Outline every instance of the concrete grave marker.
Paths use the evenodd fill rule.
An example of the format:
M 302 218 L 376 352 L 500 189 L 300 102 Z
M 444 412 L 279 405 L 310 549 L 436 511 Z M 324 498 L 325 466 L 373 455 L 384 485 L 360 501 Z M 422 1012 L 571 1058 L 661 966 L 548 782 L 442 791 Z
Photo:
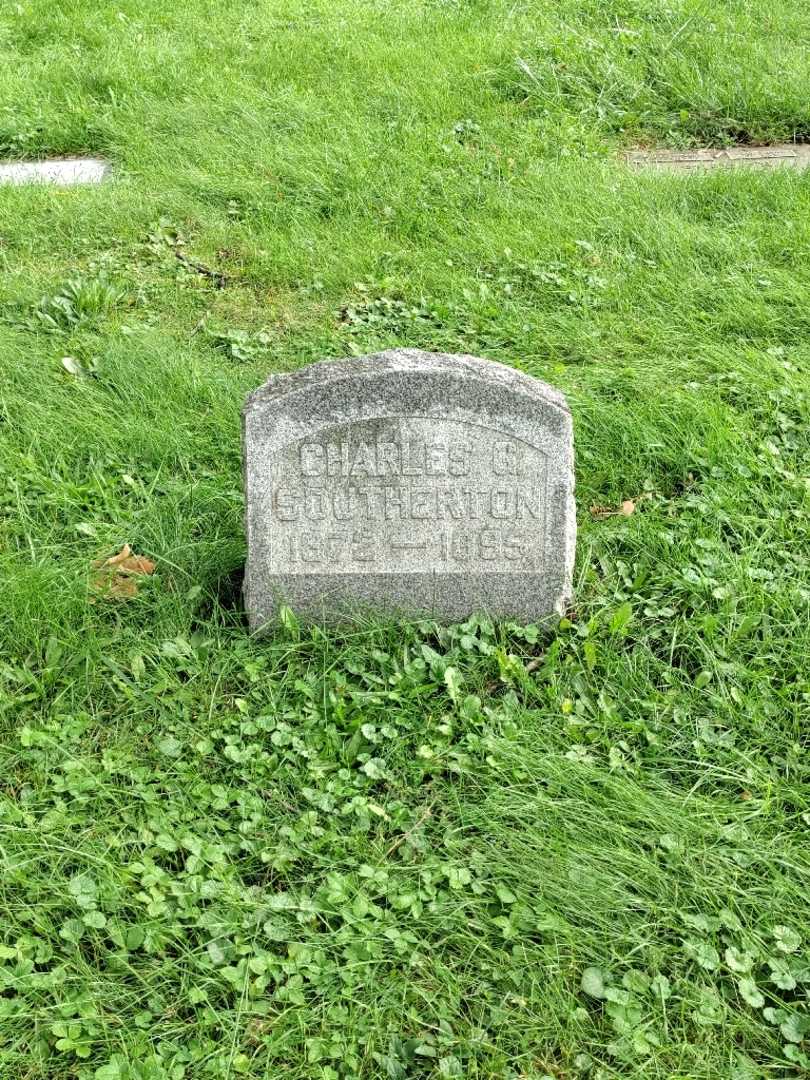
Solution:
M 747 167 L 772 169 L 786 167 L 802 170 L 810 167 L 810 145 L 798 144 L 784 144 L 758 147 L 735 147 L 727 149 L 704 148 L 691 150 L 669 150 L 663 149 L 629 152 L 624 156 L 629 164 L 639 167 L 652 167 L 668 171 L 700 171 L 714 168 Z
M 563 609 L 570 596 L 575 539 L 572 422 L 564 396 L 547 385 L 500 363 L 400 348 L 373 356 L 317 363 L 292 374 L 275 376 L 248 398 L 243 415 L 248 556 L 245 583 L 246 608 L 254 631 L 275 617 L 281 603 L 307 618 L 330 621 L 368 610 L 460 620 L 477 611 L 531 622 Z
M 62 186 L 87 183 L 100 183 L 110 171 L 109 163 L 101 159 L 87 158 L 57 159 L 35 162 L 0 162 L 0 184 L 12 184 L 19 185 L 40 183 Z

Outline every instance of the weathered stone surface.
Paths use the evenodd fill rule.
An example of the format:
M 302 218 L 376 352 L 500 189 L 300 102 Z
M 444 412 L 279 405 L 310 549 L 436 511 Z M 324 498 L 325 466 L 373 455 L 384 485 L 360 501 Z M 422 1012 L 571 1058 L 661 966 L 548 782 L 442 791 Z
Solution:
M 810 145 L 798 144 L 784 144 L 758 147 L 737 147 L 726 149 L 667 150 L 663 149 L 630 152 L 625 155 L 629 164 L 641 167 L 653 167 L 669 171 L 699 171 L 720 167 L 734 167 L 775 168 L 788 167 L 800 170 L 810 167 Z
M 283 602 L 305 617 L 329 622 L 365 610 L 424 615 L 447 621 L 462 619 L 477 611 L 531 622 L 562 609 L 570 595 L 575 541 L 572 422 L 564 397 L 548 385 L 496 362 L 400 348 L 373 356 L 318 363 L 289 375 L 275 376 L 249 397 L 243 414 L 248 555 L 244 593 L 252 630 L 272 619 Z
M 0 184 L 26 184 L 43 183 L 63 186 L 67 185 L 89 183 L 99 183 L 105 178 L 111 168 L 105 160 L 90 158 L 78 158 L 76 159 L 57 159 L 35 162 L 10 162 L 0 163 Z

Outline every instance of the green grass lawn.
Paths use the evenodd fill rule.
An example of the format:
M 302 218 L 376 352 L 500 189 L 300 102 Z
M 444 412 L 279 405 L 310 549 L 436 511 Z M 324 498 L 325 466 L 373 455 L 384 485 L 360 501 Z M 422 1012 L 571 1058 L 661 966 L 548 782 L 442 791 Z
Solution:
M 100 153 L 115 163 L 115 182 L 92 188 L 0 188 L 0 1074 L 3 1080 L 108 1080 L 493 1078 L 570 1080 L 801 1077 L 810 1068 L 809 601 L 810 174 L 737 170 L 685 177 L 629 171 L 618 155 L 628 145 L 710 145 L 810 138 L 810 12 L 803 0 L 306 0 L 6 0 L 0 8 L 0 157 Z M 553 632 L 511 625 L 362 624 L 339 633 L 300 628 L 291 615 L 273 636 L 251 642 L 238 597 L 244 549 L 239 411 L 245 395 L 270 373 L 393 345 L 472 353 L 514 365 L 561 388 L 575 416 L 579 537 L 574 610 Z M 134 597 L 109 599 L 94 592 L 92 564 L 128 544 L 157 563 Z M 601 513 L 631 499 L 632 515 Z

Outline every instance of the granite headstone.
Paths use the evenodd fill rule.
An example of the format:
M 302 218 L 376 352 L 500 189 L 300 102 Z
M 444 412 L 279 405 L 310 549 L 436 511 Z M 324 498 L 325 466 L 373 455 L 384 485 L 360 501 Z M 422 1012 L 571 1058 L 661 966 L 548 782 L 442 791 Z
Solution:
M 243 420 L 248 555 L 245 582 L 246 606 L 253 631 L 274 619 L 283 603 L 306 619 L 333 622 L 363 611 L 423 615 L 445 621 L 462 620 L 475 611 L 531 622 L 563 610 L 571 594 L 575 531 L 572 419 L 563 395 L 543 382 L 497 362 L 397 348 L 374 356 L 316 363 L 291 374 L 273 376 L 247 399 Z
M 0 184 L 24 185 L 37 183 L 64 186 L 76 184 L 90 184 L 102 182 L 111 172 L 109 162 L 95 158 L 68 158 L 29 162 L 0 162 Z
M 700 171 L 716 168 L 746 168 L 767 169 L 790 168 L 802 171 L 810 167 L 810 146 L 803 144 L 782 144 L 768 146 L 734 147 L 726 149 L 704 148 L 680 150 L 662 149 L 631 151 L 625 155 L 628 164 L 639 167 L 651 167 L 661 170 L 680 172 L 685 171 Z

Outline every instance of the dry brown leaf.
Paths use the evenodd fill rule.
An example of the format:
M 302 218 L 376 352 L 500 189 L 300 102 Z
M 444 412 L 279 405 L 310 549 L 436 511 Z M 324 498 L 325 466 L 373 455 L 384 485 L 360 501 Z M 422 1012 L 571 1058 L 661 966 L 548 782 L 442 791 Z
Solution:
M 644 492 L 633 499 L 627 499 L 623 501 L 617 509 L 611 507 L 596 505 L 590 507 L 590 513 L 593 517 L 600 518 L 604 518 L 612 516 L 624 516 L 629 517 L 635 512 L 637 504 L 643 500 L 652 498 L 652 493 L 648 492 Z
M 118 576 L 113 576 L 106 580 L 99 583 L 99 588 L 103 590 L 104 597 L 110 599 L 128 599 L 137 595 L 138 589 L 137 583 L 132 577 Z
M 156 567 L 155 562 L 143 556 L 133 554 L 129 544 L 125 544 L 119 553 L 106 559 L 96 560 L 92 565 L 97 572 L 92 577 L 92 587 L 109 599 L 128 599 L 137 595 L 138 589 L 137 576 L 152 575 Z
M 151 560 L 143 556 L 133 554 L 129 544 L 125 544 L 119 553 L 105 560 L 97 560 L 93 565 L 98 569 L 110 568 L 121 574 L 153 574 L 156 564 Z
M 94 561 L 94 566 L 98 568 L 106 566 L 112 567 L 117 565 L 126 559 L 130 557 L 132 553 L 130 545 L 126 543 L 119 553 L 106 559 L 102 559 Z
M 118 573 L 149 575 L 154 572 L 156 566 L 155 562 L 143 556 L 133 555 L 117 565 L 116 569 Z

